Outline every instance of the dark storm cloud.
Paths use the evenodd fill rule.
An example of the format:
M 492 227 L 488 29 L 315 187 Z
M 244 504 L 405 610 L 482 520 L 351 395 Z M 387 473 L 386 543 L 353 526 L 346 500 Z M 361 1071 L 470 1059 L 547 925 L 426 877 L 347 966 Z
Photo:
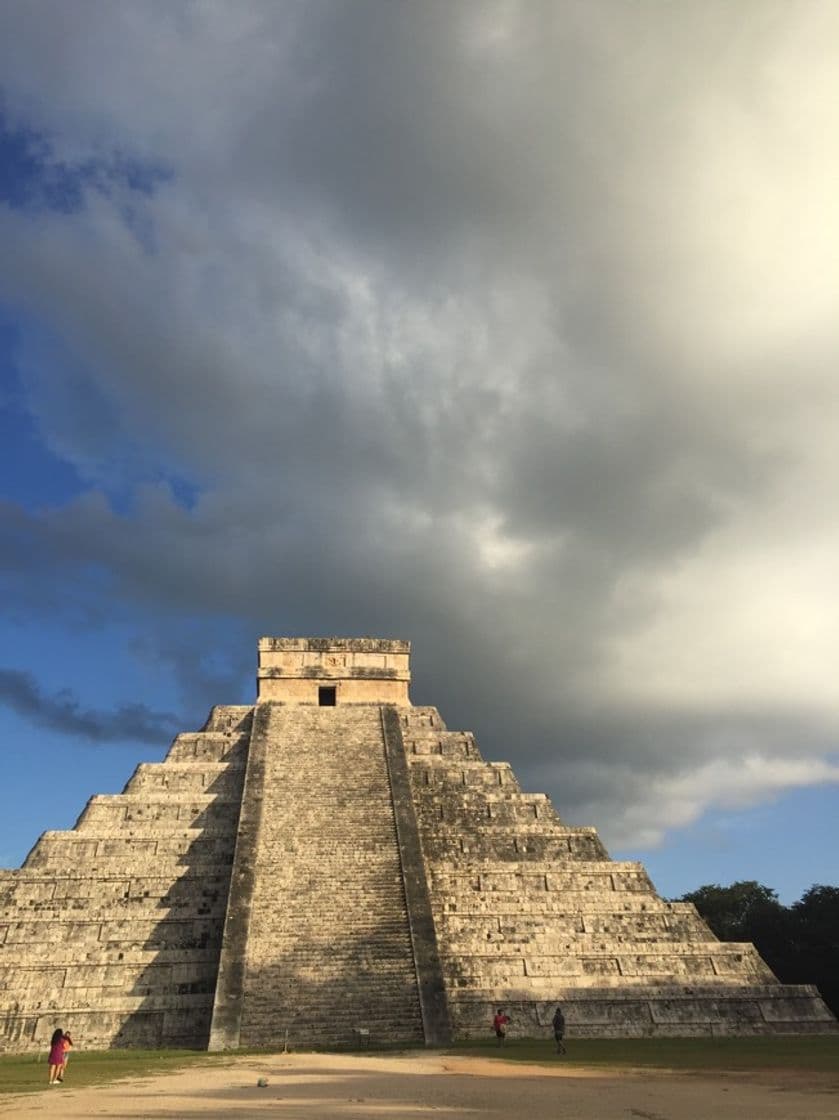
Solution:
M 11 669 L 0 669 L 0 702 L 22 716 L 38 725 L 59 733 L 101 744 L 119 742 L 146 742 L 158 746 L 178 730 L 179 718 L 173 714 L 150 711 L 144 704 L 126 704 L 111 712 L 82 708 L 76 698 L 65 690 L 49 695 L 43 692 L 31 674 Z
M 11 545 L 4 577 L 20 611 L 116 610 L 136 628 L 136 649 L 169 665 L 191 705 L 236 688 L 259 633 L 376 633 L 413 639 L 416 699 L 438 704 L 453 726 L 473 726 L 487 754 L 520 761 L 528 784 L 546 787 L 570 816 L 596 809 L 629 837 L 645 811 L 678 825 L 738 787 L 748 796 L 826 777 L 829 627 L 819 628 L 829 580 L 815 557 L 836 555 L 821 514 L 836 482 L 830 372 L 839 348 L 823 259 L 837 235 L 821 137 L 831 133 L 812 45 L 828 40 L 829 13 L 806 18 L 781 5 L 384 3 L 85 5 L 0 10 L 0 47 L 10 116 L 39 133 L 55 164 L 166 168 L 137 191 L 124 174 L 82 182 L 83 204 L 73 214 L 0 209 L 0 293 L 44 328 L 25 331 L 18 360 L 29 408 L 45 443 L 85 478 L 89 492 L 57 509 L 0 511 Z M 228 625 L 243 649 L 222 666 L 195 660 L 189 640 Z M 800 622 L 795 673 L 783 652 L 792 612 Z M 195 500 L 178 501 L 171 478 L 184 479 Z M 763 786 L 749 760 L 764 742 Z M 816 695 L 819 719 L 804 718 L 805 697 Z

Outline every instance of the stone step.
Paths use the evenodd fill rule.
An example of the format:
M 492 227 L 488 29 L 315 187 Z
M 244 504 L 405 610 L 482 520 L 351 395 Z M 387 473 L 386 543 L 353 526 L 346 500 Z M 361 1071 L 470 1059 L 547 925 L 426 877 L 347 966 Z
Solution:
M 460 808 L 465 810 L 482 809 L 487 818 L 491 820 L 495 806 L 502 807 L 513 805 L 536 805 L 545 810 L 548 817 L 556 817 L 547 795 L 540 793 L 524 793 L 517 789 L 492 786 L 486 789 L 465 787 L 461 788 L 454 787 L 424 788 L 415 789 L 417 808 L 423 814 L 439 813 L 440 808 L 455 811 Z M 540 813 L 530 813 L 534 819 L 538 819 Z
M 455 899 L 475 893 L 509 893 L 527 897 L 534 894 L 538 897 L 544 893 L 565 892 L 601 894 L 616 892 L 635 892 L 652 894 L 652 886 L 642 864 L 632 861 L 601 861 L 591 862 L 581 860 L 564 864 L 528 864 L 526 869 L 514 869 L 501 862 L 488 862 L 463 869 L 455 865 L 438 864 L 432 872 L 431 879 L 433 889 Z
M 456 739 L 450 740 L 430 739 L 426 740 L 408 739 L 405 745 L 409 760 L 413 764 L 420 761 L 426 761 L 439 757 L 452 761 L 476 761 L 486 765 L 474 742 L 467 739 Z
M 32 944 L 60 944 L 65 938 L 77 941 L 79 949 L 82 945 L 129 943 L 135 948 L 171 947 L 200 949 L 206 944 L 217 941 L 222 933 L 220 917 L 178 916 L 166 915 L 166 919 L 156 918 L 127 917 L 119 912 L 112 911 L 94 918 L 67 918 L 58 928 L 54 919 L 34 914 L 23 919 L 5 923 L 0 929 L 0 944 L 3 948 L 4 960 L 16 945 L 28 951 Z
M 437 876 L 450 875 L 463 880 L 479 876 L 485 881 L 489 881 L 493 875 L 503 876 L 503 882 L 507 883 L 513 878 L 533 879 L 540 878 L 543 882 L 572 876 L 575 882 L 587 875 L 623 875 L 629 873 L 642 876 L 649 882 L 644 866 L 640 861 L 628 860 L 595 859 L 586 861 L 582 860 L 568 861 L 564 864 L 547 861 L 541 863 L 534 861 L 521 870 L 511 870 L 504 861 L 478 861 L 473 868 L 464 869 L 457 863 L 448 864 L 442 861 L 435 865 L 434 872 Z
M 522 793 L 510 767 L 504 764 L 486 763 L 481 762 L 470 765 L 464 762 L 452 763 L 447 760 L 431 766 L 414 761 L 411 766 L 411 776 L 415 797 L 425 796 L 427 787 L 433 787 L 495 790 L 503 787 L 505 792 Z
M 180 900 L 137 897 L 118 900 L 108 900 L 109 905 L 104 905 L 95 899 L 68 900 L 65 905 L 35 904 L 20 910 L 6 909 L 0 913 L 0 923 L 11 930 L 20 922 L 42 921 L 73 922 L 97 921 L 106 924 L 115 921 L 144 921 L 156 924 L 171 920 L 210 919 L 223 922 L 225 915 L 226 892 L 222 891 L 211 897 L 200 899 L 185 898 Z
M 495 940 L 477 935 L 471 937 L 464 930 L 454 936 L 448 933 L 438 936 L 438 944 L 447 952 L 465 958 L 474 955 L 507 955 L 514 953 L 539 955 L 612 953 L 647 949 L 659 947 L 662 953 L 666 953 L 675 946 L 693 946 L 705 944 L 708 931 L 696 930 L 690 936 L 678 931 L 648 932 L 634 932 L 609 936 L 608 941 L 601 935 L 547 929 L 541 934 L 519 935 L 513 934 L 497 935 Z
M 575 940 L 587 937 L 640 938 L 655 937 L 667 939 L 674 935 L 711 940 L 708 928 L 696 912 L 688 913 L 668 909 L 675 904 L 662 903 L 662 910 L 658 912 L 640 911 L 634 913 L 594 912 L 580 911 L 573 913 L 552 915 L 549 922 L 541 915 L 516 914 L 505 916 L 482 916 L 443 912 L 438 919 L 438 937 L 450 941 L 461 936 L 489 942 L 498 939 L 574 936 Z
M 524 819 L 513 824 L 501 820 L 485 812 L 474 817 L 467 830 L 452 822 L 440 821 L 439 805 L 431 806 L 421 801 L 417 805 L 424 843 L 444 838 L 469 841 L 473 838 L 478 841 L 486 840 L 505 841 L 511 845 L 518 843 L 523 846 L 553 839 L 584 837 L 598 838 L 597 830 L 568 825 L 557 817 L 537 817 L 531 814 Z
M 9 946 L 9 955 L 4 948 L 0 961 L 3 968 L 10 968 L 16 971 L 57 967 L 69 969 L 78 967 L 115 965 L 138 970 L 166 964 L 184 967 L 193 966 L 204 968 L 217 967 L 218 945 L 211 945 L 201 950 L 193 948 L 132 948 L 123 943 L 119 944 L 90 943 L 82 948 L 51 941 L 48 955 L 33 959 L 31 953 L 28 959 L 12 959 L 12 947 L 17 954 L 17 946 Z
M 148 795 L 155 796 L 167 794 L 182 796 L 213 796 L 224 795 L 239 799 L 244 778 L 244 762 L 238 760 L 233 763 L 166 762 L 160 763 L 144 763 L 139 765 L 125 787 L 124 794 L 140 796 Z
M 204 733 L 215 732 L 246 734 L 250 733 L 254 710 L 253 705 L 217 705 L 212 708 L 204 728 Z
M 148 873 L 148 865 L 139 864 L 136 870 L 127 870 L 120 876 L 108 875 L 60 874 L 39 870 L 24 871 L 9 881 L 0 880 L 0 906 L 25 906 L 31 901 L 95 899 L 103 902 L 110 898 L 125 898 L 152 895 L 156 897 L 173 894 L 200 897 L 210 892 L 226 891 L 230 873 L 229 865 L 205 868 L 200 875 L 188 866 L 174 866 L 171 874 L 162 875 L 156 866 L 154 874 Z
M 239 762 L 247 757 L 248 735 L 219 732 L 192 732 L 179 734 L 172 742 L 163 764 L 185 762 L 228 763 Z
M 458 797 L 422 798 L 416 806 L 421 833 L 436 828 L 454 828 L 466 833 L 485 822 L 493 820 L 498 824 L 508 828 L 512 826 L 517 828 L 539 820 L 560 821 L 546 795 L 530 794 L 512 794 L 508 796 L 463 791 Z
M 573 984 L 576 988 L 595 987 L 625 988 L 627 984 L 642 982 L 666 983 L 680 980 L 684 983 L 697 982 L 712 982 L 742 986 L 745 980 L 765 981 L 772 975 L 757 956 L 745 966 L 725 972 L 729 962 L 724 958 L 698 954 L 692 957 L 656 957 L 652 954 L 646 959 L 636 953 L 631 958 L 582 954 L 570 959 L 566 956 L 555 958 L 540 957 L 529 959 L 516 956 L 504 960 L 485 959 L 470 971 L 468 960 L 445 972 L 447 979 L 459 993 L 489 987 L 518 991 L 520 1000 L 527 992 L 531 998 L 550 998 L 560 984 Z
M 58 1019 L 76 1038 L 83 1038 L 87 1049 L 103 1049 L 111 1046 L 156 1049 L 162 1046 L 201 1049 L 206 1047 L 211 1008 L 166 1009 L 154 1012 L 113 1010 L 101 1013 L 95 1007 L 80 1011 L 65 1006 L 47 1016 L 23 1012 L 17 1013 L 9 1012 L 4 1018 L 4 1033 L 0 1038 L 2 1049 L 17 1051 L 24 1049 L 44 1051 L 47 1047 L 52 1020 Z
M 669 904 L 640 892 L 616 891 L 602 895 L 591 892 L 531 892 L 526 894 L 513 892 L 475 892 L 466 895 L 447 896 L 443 893 L 431 900 L 436 914 L 455 913 L 463 915 L 493 915 L 499 917 L 526 914 L 533 916 L 546 916 L 582 914 L 619 914 L 623 912 L 659 912 Z
M 604 950 L 619 945 L 625 948 L 638 943 L 641 949 L 651 944 L 661 944 L 667 952 L 672 945 L 694 946 L 698 943 L 706 944 L 713 938 L 705 924 L 698 922 L 691 930 L 668 926 L 662 914 L 658 923 L 643 925 L 629 925 L 622 931 L 605 933 L 585 929 L 586 921 L 582 915 L 563 916 L 539 926 L 532 920 L 525 929 L 516 929 L 513 921 L 502 931 L 497 928 L 498 920 L 480 921 L 470 926 L 468 922 L 455 926 L 441 921 L 437 939 L 450 950 L 461 954 L 504 951 L 506 946 L 512 951 L 523 951 L 522 946 L 529 946 L 535 952 L 567 952 L 577 947 L 581 949 Z
M 238 817 L 240 802 L 239 798 L 192 795 L 188 800 L 177 795 L 146 795 L 118 794 L 114 795 L 97 795 L 91 798 L 76 825 L 76 831 L 84 832 L 91 828 L 120 828 L 125 825 L 136 827 L 144 823 L 156 831 L 160 824 L 196 828 L 213 823 L 218 828 L 227 823 L 234 827 Z
M 110 995 L 107 990 L 92 989 L 87 993 L 88 999 L 79 1000 L 72 989 L 59 988 L 39 994 L 40 998 L 32 1009 L 42 1016 L 48 1012 L 57 1014 L 65 1010 L 72 1011 L 73 1015 L 117 1011 L 129 1014 L 139 1010 L 145 1013 L 165 1010 L 186 1011 L 212 1007 L 213 993 L 196 993 L 186 994 L 175 991 L 138 995 L 123 993 Z M 0 990 L 0 1012 L 13 1012 L 18 1010 L 15 1000 Z
M 134 871 L 137 865 L 146 866 L 153 860 L 156 866 L 186 870 L 194 866 L 197 873 L 208 864 L 230 865 L 236 838 L 230 829 L 213 833 L 197 830 L 180 830 L 151 837 L 145 828 L 138 837 L 127 830 L 125 835 L 94 836 L 90 830 L 82 834 L 74 832 L 44 834 L 27 858 L 20 872 L 47 871 L 51 874 L 71 868 L 78 868 L 81 876 L 86 868 L 92 874 L 107 873 L 110 868 Z
M 559 863 L 608 859 L 608 853 L 596 836 L 579 835 L 545 821 L 545 834 L 541 836 L 513 834 L 506 828 L 474 830 L 468 835 L 453 833 L 438 833 L 425 836 L 423 845 L 427 858 L 457 867 L 483 861 L 505 861 L 519 865 L 537 862 Z
M 403 728 L 436 729 L 446 731 L 446 725 L 436 707 L 425 705 L 412 707 L 404 709 L 399 713 Z
M 163 963 L 155 961 L 134 965 L 125 962 L 83 963 L 75 959 L 65 964 L 55 963 L 29 967 L 0 965 L 0 990 L 45 988 L 55 989 L 68 988 L 115 987 L 125 989 L 137 976 L 141 976 L 145 987 L 154 983 L 162 992 L 174 985 L 204 985 L 203 990 L 213 991 L 215 987 L 215 962 L 211 960 L 200 963 Z
M 588 953 L 584 954 L 587 959 L 613 958 L 617 955 L 622 960 L 630 961 L 636 958 L 643 962 L 649 962 L 659 958 L 669 960 L 707 956 L 738 960 L 757 956 L 754 946 L 748 943 L 722 942 L 712 939 L 703 941 L 664 943 L 659 953 L 654 945 L 640 944 L 637 950 L 628 951 L 624 945 L 616 955 L 614 943 L 595 947 Z M 504 945 L 485 944 L 478 951 L 468 954 L 470 961 L 485 960 L 495 966 L 505 958 Z M 554 954 L 525 954 L 525 961 L 532 956 L 536 960 L 549 960 L 564 968 L 573 968 L 573 961 L 563 952 Z M 510 961 L 517 960 L 522 963 L 518 949 L 512 949 L 505 955 Z
M 551 1019 L 558 1001 L 564 1009 L 569 1037 L 661 1036 L 796 1033 L 825 1033 L 837 1028 L 813 989 L 806 986 L 766 985 L 697 985 L 683 986 L 646 984 L 642 987 L 627 984 L 620 988 L 585 988 L 557 986 L 548 998 L 529 995 L 525 1001 L 517 989 L 476 989 L 454 995 L 451 1002 L 452 1017 L 460 1034 L 473 1038 L 486 1037 L 495 1007 L 501 1003 L 512 1019 L 511 1036 L 552 1037 Z

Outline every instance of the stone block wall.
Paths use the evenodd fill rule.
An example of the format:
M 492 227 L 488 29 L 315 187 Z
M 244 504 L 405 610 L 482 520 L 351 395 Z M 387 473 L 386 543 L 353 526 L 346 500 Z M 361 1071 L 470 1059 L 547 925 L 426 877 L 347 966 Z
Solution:
M 347 704 L 408 704 L 410 643 L 402 640 L 366 638 L 267 638 L 260 638 L 258 650 L 257 697 L 259 702 L 270 701 L 291 704 L 320 705 L 322 687 L 334 689 L 334 704 L 341 706 Z
M 244 795 L 254 819 L 243 818 L 233 882 L 250 880 L 245 893 L 231 895 L 211 1047 L 344 1046 L 358 1042 L 355 1029 L 367 1030 L 371 1044 L 423 1041 L 422 1021 L 383 736 L 381 709 L 377 706 L 323 708 L 265 703 L 258 706 Z
M 56 1025 L 68 1030 L 89 1048 L 116 1046 L 206 1047 L 253 708 L 214 708 L 203 732 L 177 736 L 162 764 L 140 764 L 121 795 L 92 797 L 73 830 L 43 833 L 20 870 L 0 873 L 0 1050 L 43 1049 Z
M 781 986 L 751 945 L 718 942 L 691 904 L 663 902 L 655 892 L 642 864 L 611 861 L 593 829 L 566 827 L 545 796 L 522 793 L 508 765 L 483 762 L 471 735 L 447 730 L 435 708 L 411 708 L 400 712 L 453 1031 L 456 1037 L 486 1037 L 495 1008 L 504 1006 L 520 1034 L 548 1033 L 556 1003 L 564 1004 L 569 1030 L 578 1036 L 814 1032 L 834 1030 L 837 1024 L 812 988 Z

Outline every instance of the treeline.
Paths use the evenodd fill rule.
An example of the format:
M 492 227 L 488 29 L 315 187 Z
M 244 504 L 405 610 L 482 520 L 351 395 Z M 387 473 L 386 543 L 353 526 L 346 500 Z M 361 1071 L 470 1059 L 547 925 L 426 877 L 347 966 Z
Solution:
M 739 881 L 730 886 L 706 885 L 684 895 L 678 901 L 692 902 L 716 936 L 722 940 L 753 942 L 761 955 L 781 982 L 794 984 L 815 984 L 833 1013 L 839 1017 L 839 887 L 814 885 L 796 902 L 789 906 L 780 904 L 775 891 L 755 881 Z

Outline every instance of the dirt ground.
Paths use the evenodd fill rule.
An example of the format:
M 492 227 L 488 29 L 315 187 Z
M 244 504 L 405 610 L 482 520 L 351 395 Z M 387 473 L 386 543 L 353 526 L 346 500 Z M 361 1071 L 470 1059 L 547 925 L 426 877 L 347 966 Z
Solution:
M 625 1072 L 501 1063 L 481 1058 L 451 1057 L 419 1053 L 394 1056 L 302 1054 L 234 1058 L 220 1066 L 187 1069 L 156 1077 L 76 1090 L 69 1084 L 0 1102 L 0 1115 L 24 1118 L 86 1120 L 93 1117 L 142 1118 L 242 1118 L 290 1120 L 408 1120 L 501 1117 L 526 1120 L 825 1120 L 839 1120 L 839 1075 L 788 1072 L 708 1074 L 639 1071 Z M 267 1079 L 268 1087 L 258 1087 L 258 1079 Z

